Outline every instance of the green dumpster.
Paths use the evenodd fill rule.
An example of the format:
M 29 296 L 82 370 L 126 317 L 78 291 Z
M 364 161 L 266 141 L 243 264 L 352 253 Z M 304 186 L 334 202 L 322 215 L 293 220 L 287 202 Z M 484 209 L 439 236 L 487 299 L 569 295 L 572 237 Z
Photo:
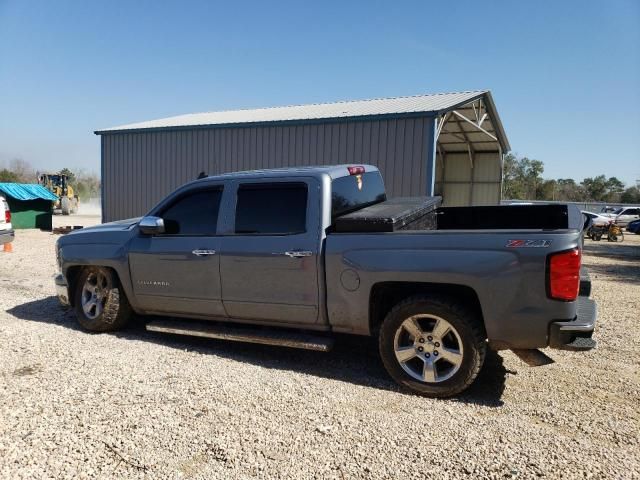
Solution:
M 57 196 L 42 186 L 37 184 L 0 183 L 0 192 L 6 199 L 12 214 L 12 218 L 11 222 L 14 229 L 22 229 L 35 228 L 52 231 L 53 201 L 57 200 Z

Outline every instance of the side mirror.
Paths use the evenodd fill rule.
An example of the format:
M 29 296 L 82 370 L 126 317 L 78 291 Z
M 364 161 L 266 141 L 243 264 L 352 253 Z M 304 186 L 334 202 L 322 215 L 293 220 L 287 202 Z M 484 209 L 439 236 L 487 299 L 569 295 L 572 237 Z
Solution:
M 165 232 L 165 227 L 163 218 L 152 216 L 146 216 L 141 219 L 138 225 L 141 233 L 149 235 L 161 234 Z

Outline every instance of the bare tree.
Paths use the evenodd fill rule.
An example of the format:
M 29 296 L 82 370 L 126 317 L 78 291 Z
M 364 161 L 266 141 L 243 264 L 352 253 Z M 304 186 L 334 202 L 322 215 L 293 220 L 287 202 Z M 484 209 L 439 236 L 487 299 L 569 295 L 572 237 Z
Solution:
M 21 158 L 13 158 L 9 163 L 9 170 L 14 173 L 20 183 L 32 183 L 37 181 L 36 173 L 35 170 L 29 162 Z

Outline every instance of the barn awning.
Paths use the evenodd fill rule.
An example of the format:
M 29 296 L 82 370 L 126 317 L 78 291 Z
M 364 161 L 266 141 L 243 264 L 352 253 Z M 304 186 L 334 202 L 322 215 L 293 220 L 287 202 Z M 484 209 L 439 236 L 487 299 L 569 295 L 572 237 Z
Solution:
M 0 183 L 0 193 L 3 193 L 17 200 L 27 201 L 32 200 L 41 199 L 55 201 L 59 198 L 40 184 L 5 183 Z

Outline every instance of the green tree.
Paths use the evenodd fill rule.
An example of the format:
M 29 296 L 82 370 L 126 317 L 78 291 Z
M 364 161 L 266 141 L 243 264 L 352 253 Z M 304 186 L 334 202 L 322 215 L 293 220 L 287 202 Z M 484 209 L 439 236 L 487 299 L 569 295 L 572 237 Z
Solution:
M 584 179 L 581 184 L 585 191 L 588 200 L 593 201 L 605 201 L 605 197 L 607 193 L 607 180 L 605 175 L 600 175 L 592 178 L 590 177 Z
M 76 183 L 76 175 L 69 169 L 65 167 L 60 172 L 61 175 L 66 175 L 68 178 L 68 183 L 75 187 Z
M 561 179 L 563 178 L 557 180 L 557 190 L 555 200 L 566 201 L 573 201 L 577 202 L 586 200 L 585 196 L 585 192 L 582 186 L 577 184 L 574 179 Z
M 17 174 L 5 168 L 3 168 L 0 172 L 0 182 L 4 182 L 11 183 L 19 182 L 19 178 Z
M 581 184 L 585 191 L 586 200 L 610 202 L 619 202 L 624 189 L 624 183 L 615 177 L 608 178 L 604 175 L 599 175 L 593 178 L 589 177 L 584 179 Z
M 613 202 L 620 202 L 621 195 L 624 191 L 625 187 L 624 183 L 615 177 L 611 177 L 606 181 L 607 190 L 606 201 Z
M 620 200 L 623 203 L 640 203 L 640 188 L 633 186 L 635 187 L 630 187 L 626 189 L 621 193 Z
M 553 180 L 543 180 L 538 186 L 536 192 L 536 199 L 543 200 L 558 200 L 556 199 L 558 189 L 558 185 L 557 181 L 552 179 Z
M 544 170 L 544 165 L 542 161 L 530 159 L 526 157 L 519 158 L 515 155 L 510 153 L 505 156 L 503 167 L 503 196 L 508 199 L 536 199 L 538 195 L 542 195 L 542 189 L 544 181 L 542 177 Z
M 522 187 L 520 181 L 520 166 L 517 158 L 514 154 L 510 153 L 505 155 L 503 165 L 503 196 L 507 199 L 519 199 L 523 198 Z

